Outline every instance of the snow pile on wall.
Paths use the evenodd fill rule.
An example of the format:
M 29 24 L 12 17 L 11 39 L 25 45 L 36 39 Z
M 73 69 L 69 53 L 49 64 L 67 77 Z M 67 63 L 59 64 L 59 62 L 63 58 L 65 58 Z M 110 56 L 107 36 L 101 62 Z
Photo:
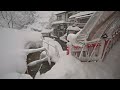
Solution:
M 77 26 L 72 27 L 74 26 L 68 26 L 67 30 L 72 30 L 77 31 L 81 31 L 83 29 L 81 29 Z
M 24 74 L 27 68 L 26 63 L 27 54 L 24 52 L 25 46 L 28 42 L 40 43 L 42 38 L 42 37 L 41 33 L 27 30 L 28 31 L 22 30 L 20 32 L 20 30 L 0 28 L 0 77 L 4 76 L 6 74 L 14 72 L 23 74 L 23 72 Z

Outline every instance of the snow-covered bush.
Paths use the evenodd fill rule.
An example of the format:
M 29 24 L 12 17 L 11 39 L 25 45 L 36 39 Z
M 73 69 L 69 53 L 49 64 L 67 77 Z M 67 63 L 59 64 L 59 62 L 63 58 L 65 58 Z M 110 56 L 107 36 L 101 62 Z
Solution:
M 61 46 L 58 42 L 53 40 L 53 39 L 46 37 L 45 36 L 45 40 L 43 42 L 43 48 L 44 46 L 47 50 L 51 59 L 51 61 L 56 63 L 59 59 L 61 56 L 62 58 L 63 52 L 63 50 Z
M 26 64 L 27 55 L 30 53 L 42 50 L 45 48 L 40 48 L 34 50 L 32 49 L 27 49 L 32 46 L 29 45 L 31 45 L 30 42 L 33 44 L 34 43 L 39 47 L 43 44 L 41 44 L 42 42 L 42 37 L 41 33 L 27 30 L 28 31 L 24 30 L 21 30 L 21 31 L 13 29 L 7 28 L 0 28 L 0 77 L 4 77 L 3 76 L 8 74 L 11 73 L 17 73 L 24 74 L 27 69 L 27 62 Z

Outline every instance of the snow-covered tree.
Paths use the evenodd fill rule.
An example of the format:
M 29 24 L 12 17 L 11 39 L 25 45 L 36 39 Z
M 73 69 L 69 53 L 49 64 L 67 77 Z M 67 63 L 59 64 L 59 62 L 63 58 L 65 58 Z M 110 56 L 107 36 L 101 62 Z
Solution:
M 26 25 L 31 24 L 35 21 L 35 17 L 34 17 L 36 12 L 34 11 L 0 11 L 0 26 L 3 27 L 10 28 L 21 29 Z
M 57 19 L 56 15 L 53 13 L 52 13 L 49 19 L 49 23 L 47 27 L 47 28 L 51 28 L 49 29 L 53 28 L 51 27 L 53 22 Z

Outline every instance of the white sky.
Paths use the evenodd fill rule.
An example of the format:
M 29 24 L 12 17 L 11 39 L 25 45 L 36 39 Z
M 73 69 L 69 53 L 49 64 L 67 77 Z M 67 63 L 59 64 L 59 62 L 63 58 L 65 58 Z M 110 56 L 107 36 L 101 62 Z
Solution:
M 38 11 L 38 12 L 42 18 L 43 23 L 44 22 L 47 22 L 49 20 L 49 16 L 53 13 L 59 12 L 61 11 Z
M 41 21 L 46 22 L 48 21 L 51 14 L 55 12 L 53 11 L 38 11 L 39 15 L 41 16 L 42 20 L 40 18 Z
M 52 12 L 55 12 L 53 11 L 38 11 L 41 16 L 42 17 L 46 17 L 50 16 Z

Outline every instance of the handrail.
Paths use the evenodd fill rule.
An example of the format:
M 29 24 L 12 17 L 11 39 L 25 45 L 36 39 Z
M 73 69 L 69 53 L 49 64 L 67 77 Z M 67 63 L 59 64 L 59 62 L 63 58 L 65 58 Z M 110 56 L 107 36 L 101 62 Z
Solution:
M 101 38 L 100 40 L 100 38 L 92 40 L 93 41 L 84 41 L 84 45 L 82 47 L 81 46 L 79 50 L 75 51 L 74 48 L 74 45 L 72 45 L 73 50 L 72 48 L 71 51 L 72 52 L 76 54 L 76 53 L 80 52 L 80 56 L 79 54 L 78 58 L 80 61 L 84 61 L 83 58 L 85 58 L 87 59 L 86 61 L 88 62 L 93 60 L 91 59 L 97 59 L 94 61 L 103 61 L 103 60 L 106 55 L 106 54 L 109 50 L 109 48 L 112 48 L 111 45 L 113 46 L 113 44 L 115 44 L 120 37 L 120 29 L 118 28 L 119 29 L 115 31 L 115 33 L 114 37 L 110 38 L 103 39 Z M 86 55 L 85 56 L 85 57 L 83 55 L 83 53 L 84 51 Z M 98 50 L 98 52 L 95 51 Z M 97 56 L 94 55 L 97 54 Z M 74 56 L 77 57 L 77 55 Z M 77 46 L 79 46 L 78 44 Z M 74 52 L 72 51 L 74 50 Z
M 33 50 L 29 49 L 26 50 L 27 54 L 36 52 L 41 51 L 41 52 L 45 51 L 46 53 L 46 57 L 45 57 L 41 59 L 41 58 L 38 60 L 36 60 L 28 64 L 28 66 L 32 66 L 36 65 L 36 64 L 44 61 L 48 61 L 48 62 L 51 66 L 51 62 L 48 50 L 49 50 L 49 45 L 53 47 L 54 47 L 54 48 L 56 51 L 57 57 L 60 57 L 59 50 L 58 52 L 57 46 L 54 46 L 50 44 L 48 42 L 42 41 L 48 44 L 48 48 L 44 48 L 44 47 L 36 49 L 31 49 Z

